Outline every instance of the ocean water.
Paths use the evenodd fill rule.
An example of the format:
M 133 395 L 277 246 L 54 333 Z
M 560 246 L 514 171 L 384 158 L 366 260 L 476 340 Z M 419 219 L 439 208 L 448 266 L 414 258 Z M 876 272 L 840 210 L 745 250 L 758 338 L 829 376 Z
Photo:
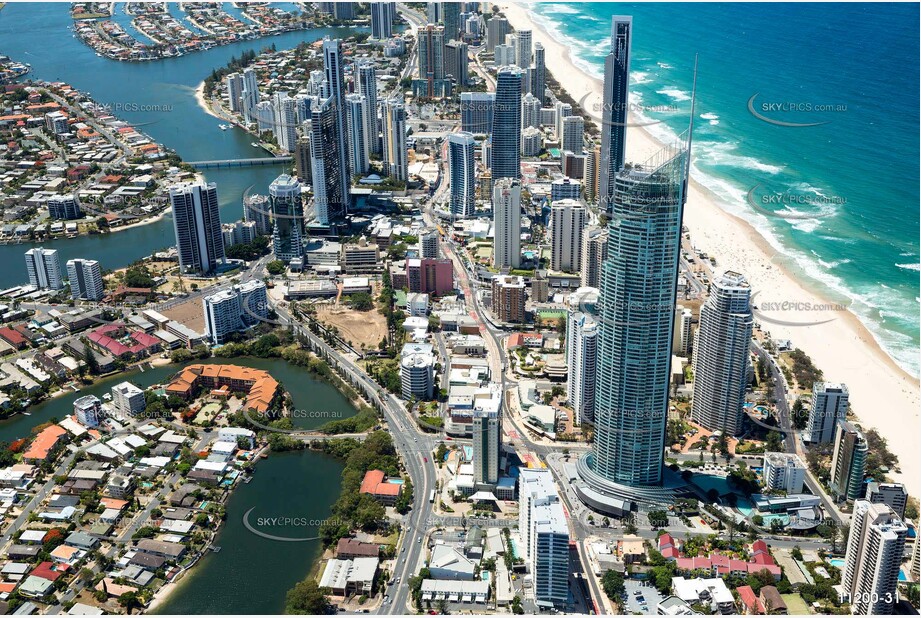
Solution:
M 602 78 L 613 14 L 633 15 L 630 105 L 648 119 L 660 121 L 646 128 L 659 139 L 667 139 L 687 128 L 695 53 L 699 59 L 692 175 L 721 198 L 724 209 L 749 221 L 785 257 L 779 258 L 803 283 L 831 300 L 848 306 L 898 364 L 917 377 L 919 373 L 919 238 L 918 5 L 903 4 L 722 4 L 536 3 L 531 8 L 535 19 L 570 48 L 576 66 Z M 816 126 L 785 126 L 757 118 L 755 113 L 771 121 Z

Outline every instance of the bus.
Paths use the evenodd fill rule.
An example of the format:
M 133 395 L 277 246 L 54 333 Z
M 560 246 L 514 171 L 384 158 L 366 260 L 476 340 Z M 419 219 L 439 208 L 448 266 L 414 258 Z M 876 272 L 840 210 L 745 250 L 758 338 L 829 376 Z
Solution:
M 429 499 L 429 503 L 432 504 L 434 503 L 436 495 L 436 491 L 434 490 L 430 492 Z

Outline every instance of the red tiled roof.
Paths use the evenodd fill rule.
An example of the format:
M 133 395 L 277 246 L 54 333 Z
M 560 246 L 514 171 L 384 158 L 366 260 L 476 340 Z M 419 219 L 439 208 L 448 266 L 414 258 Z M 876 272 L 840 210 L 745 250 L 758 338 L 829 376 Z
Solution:
M 38 434 L 30 445 L 28 450 L 23 455 L 23 459 L 27 460 L 32 459 L 45 459 L 50 451 L 57 443 L 60 438 L 68 432 L 58 425 L 50 425 L 44 429 Z
M 751 613 L 763 613 L 763 609 L 758 599 L 753 590 L 750 586 L 741 586 L 736 589 L 742 602 Z
M 398 496 L 402 487 L 399 484 L 386 482 L 384 472 L 379 470 L 368 470 L 361 484 L 360 493 L 366 493 L 377 496 Z
M 2 338 L 11 344 L 17 346 L 25 345 L 27 343 L 27 339 L 14 329 L 5 326 L 0 328 L 0 338 Z
M 55 564 L 49 561 L 45 561 L 36 566 L 30 574 L 31 575 L 45 579 L 53 582 L 64 574 L 61 570 L 55 570 Z

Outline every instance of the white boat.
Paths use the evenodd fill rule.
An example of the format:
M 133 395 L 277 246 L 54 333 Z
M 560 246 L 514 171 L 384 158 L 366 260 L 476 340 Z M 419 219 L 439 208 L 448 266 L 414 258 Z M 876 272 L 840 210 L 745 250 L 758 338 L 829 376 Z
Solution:
M 26 416 L 31 416 L 31 413 L 29 412 L 23 412 L 22 414 Z
M 257 142 L 253 142 L 252 141 L 251 146 L 258 148 L 260 148 L 261 147 L 259 143 Z
M 231 127 L 228 125 L 224 124 L 220 124 L 219 127 L 220 129 L 225 131 L 229 129 Z

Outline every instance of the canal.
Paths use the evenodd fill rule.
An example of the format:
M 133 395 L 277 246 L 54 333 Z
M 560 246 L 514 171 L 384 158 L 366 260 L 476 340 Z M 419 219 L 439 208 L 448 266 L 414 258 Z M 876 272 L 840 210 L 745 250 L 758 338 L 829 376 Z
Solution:
M 110 106 L 115 115 L 132 123 L 157 141 L 174 150 L 187 161 L 266 157 L 262 149 L 252 146 L 254 137 L 237 128 L 224 131 L 217 126 L 223 122 L 207 114 L 196 101 L 194 90 L 211 72 L 251 49 L 258 51 L 273 44 L 280 50 L 291 48 L 302 42 L 313 42 L 326 37 L 346 37 L 362 30 L 347 28 L 328 28 L 291 32 L 253 41 L 244 41 L 181 57 L 141 63 L 118 62 L 97 56 L 93 50 L 74 37 L 67 3 L 8 3 L 0 13 L 0 52 L 32 65 L 31 79 L 65 82 L 90 95 L 99 103 Z M 97 259 L 105 269 L 116 269 L 174 244 L 173 218 L 168 214 L 157 222 L 116 232 L 106 236 L 88 236 L 44 242 L 41 246 L 58 249 L 61 262 L 74 258 Z M 222 220 L 229 222 L 242 218 L 242 198 L 245 191 L 267 193 L 269 182 L 292 166 L 288 164 L 237 169 L 211 169 L 203 172 L 207 181 L 217 183 Z M 0 245 L 0 260 L 9 266 L 0 271 L 0 289 L 27 282 L 23 252 L 35 244 Z M 116 12 L 123 12 L 123 3 L 117 3 Z
M 285 592 L 308 574 L 322 547 L 317 540 L 287 542 L 268 539 L 253 533 L 244 525 L 243 516 L 252 509 L 248 519 L 255 527 L 272 535 L 297 539 L 317 536 L 320 521 L 329 517 L 331 505 L 339 496 L 342 462 L 324 454 L 307 450 L 287 453 L 275 453 L 258 462 L 252 481 L 238 486 L 227 503 L 228 518 L 214 542 L 222 551 L 207 554 L 179 583 L 168 599 L 155 610 L 158 614 L 275 614 L 283 612 Z M 330 384 L 313 378 L 303 370 L 280 359 L 235 358 L 231 359 L 210 359 L 208 363 L 237 364 L 266 370 L 283 385 L 298 413 L 292 420 L 296 426 L 307 429 L 315 428 L 330 420 L 347 418 L 355 413 L 353 406 Z M 144 387 L 163 382 L 189 362 L 127 373 L 100 381 L 75 393 L 69 393 L 44 402 L 30 410 L 31 416 L 19 415 L 0 424 L 0 441 L 11 441 L 29 435 L 33 428 L 54 418 L 60 419 L 73 413 L 72 404 L 78 396 L 94 394 L 100 397 L 121 381 L 127 380 Z M 293 520 L 290 524 L 257 525 L 261 518 L 286 518 Z

